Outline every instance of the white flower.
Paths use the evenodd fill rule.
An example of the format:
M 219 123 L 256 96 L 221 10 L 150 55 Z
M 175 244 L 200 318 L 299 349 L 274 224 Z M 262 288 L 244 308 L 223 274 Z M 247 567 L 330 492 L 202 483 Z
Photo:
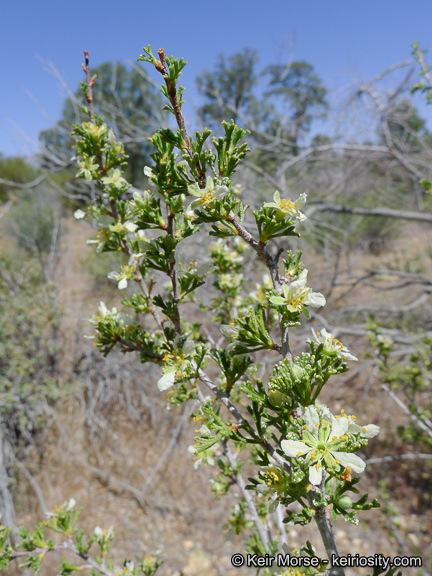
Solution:
M 378 425 L 371 424 L 364 426 L 360 426 L 355 423 L 356 418 L 355 416 L 342 414 L 341 417 L 345 417 L 349 423 L 348 427 L 347 432 L 353 434 L 359 434 L 363 438 L 370 439 L 374 437 L 379 433 L 380 429 Z
M 75 211 L 74 214 L 75 219 L 83 219 L 86 215 L 86 213 L 80 209 L 79 209 Z
M 301 194 L 298 199 L 294 202 L 288 199 L 281 199 L 279 191 L 275 191 L 274 196 L 274 202 L 265 203 L 263 207 L 271 207 L 275 208 L 285 215 L 296 218 L 300 222 L 304 221 L 307 217 L 299 210 L 306 204 L 307 195 L 304 193 Z
M 171 366 L 166 368 L 161 377 L 158 381 L 157 386 L 158 384 L 158 389 L 162 392 L 167 390 L 173 386 L 175 381 L 175 372 L 176 368 Z
M 325 355 L 332 356 L 338 356 L 344 359 L 357 361 L 358 359 L 350 353 L 348 349 L 338 340 L 330 333 L 324 328 L 319 332 L 316 333 L 312 327 L 312 331 L 315 339 L 318 344 L 323 344 L 324 348 L 323 351 Z
M 115 279 L 118 283 L 118 289 L 122 290 L 126 288 L 128 284 L 128 280 L 134 279 L 134 261 L 139 259 L 143 255 L 140 253 L 136 254 L 132 253 L 129 259 L 128 265 L 121 265 L 120 272 L 114 271 L 111 272 L 106 276 L 110 279 Z
M 185 220 L 189 220 L 187 221 L 193 220 L 196 216 L 192 209 L 191 211 L 189 209 L 185 211 L 184 216 Z
M 158 387 L 161 392 L 169 389 L 174 385 L 176 377 L 181 377 L 183 373 L 190 365 L 190 360 L 187 358 L 192 356 L 195 351 L 195 344 L 193 340 L 187 338 L 184 343 L 180 346 L 180 337 L 176 336 L 173 345 L 173 351 L 166 354 L 163 359 L 167 364 L 162 370 L 162 375 L 158 382 Z
M 286 492 L 290 484 L 290 478 L 283 471 L 283 470 L 272 462 L 273 459 L 270 459 L 270 466 L 263 466 L 260 471 L 264 475 L 260 479 L 261 483 L 257 484 L 256 491 L 266 497 L 269 503 L 270 503 L 268 508 L 269 513 L 273 513 L 278 507 L 280 498 L 286 495 Z
M 343 469 L 348 468 L 355 473 L 360 473 L 364 471 L 366 464 L 362 459 L 352 453 L 342 451 L 350 434 L 359 434 L 364 438 L 373 438 L 379 431 L 379 427 L 372 425 L 361 427 L 354 423 L 355 417 L 343 414 L 334 417 L 325 405 L 319 408 L 308 406 L 305 410 L 304 419 L 305 423 L 302 434 L 302 440 L 282 440 L 281 445 L 282 449 L 287 456 L 292 457 L 306 456 L 305 463 L 309 469 L 309 482 L 314 485 L 319 485 L 323 477 L 323 468 L 333 473 L 339 473 Z
M 181 271 L 186 274 L 194 274 L 202 279 L 213 272 L 217 271 L 217 267 L 210 262 L 205 263 L 198 266 L 196 259 L 186 264 L 188 260 L 183 253 L 179 252 L 176 258 L 177 263 Z
M 150 179 L 154 176 L 153 172 L 151 168 L 147 166 L 145 166 L 143 170 L 144 174 Z
M 102 181 L 105 186 L 114 185 L 117 189 L 121 189 L 124 186 L 128 185 L 127 181 L 122 177 L 122 173 L 120 169 L 109 170 L 108 176 L 101 178 Z
M 283 290 L 284 296 L 272 296 L 269 301 L 277 305 L 286 305 L 291 312 L 299 312 L 302 310 L 302 306 L 310 306 L 317 308 L 325 305 L 326 301 L 324 296 L 320 293 L 315 293 L 311 291 L 313 289 L 306 287 L 308 270 L 304 269 L 297 279 L 288 284 L 283 284 L 282 288 Z
M 106 316 L 110 314 L 110 312 L 103 301 L 101 301 L 97 312 L 95 316 L 89 321 L 94 324 L 101 320 L 105 319 Z M 113 312 L 114 310 L 116 314 L 118 309 L 114 308 L 113 307 Z
M 113 526 L 112 526 L 107 530 L 102 530 L 101 526 L 96 526 L 93 533 L 94 533 L 95 538 L 98 543 L 101 544 L 105 542 L 109 542 L 114 537 L 114 533 Z
M 107 130 L 107 125 L 104 123 L 99 126 L 91 122 L 87 122 L 83 124 L 83 125 L 88 133 L 89 133 L 94 136 L 99 137 L 103 135 Z
M 131 315 L 119 312 L 115 306 L 110 311 L 103 302 L 100 302 L 98 310 L 96 314 L 90 317 L 89 322 L 93 325 L 97 325 L 101 321 L 111 319 L 118 323 L 123 327 L 131 326 L 133 319 Z
M 128 280 L 119 273 L 115 271 L 111 271 L 113 272 L 108 273 L 107 277 L 110 279 L 115 279 L 118 283 L 118 289 L 121 290 L 126 289 L 128 284 Z
M 134 223 L 130 221 L 128 221 L 128 222 L 124 224 L 125 228 L 130 232 L 135 232 L 138 226 Z
M 188 206 L 187 212 L 201 207 L 205 208 L 215 200 L 223 198 L 229 191 L 228 187 L 218 184 L 215 186 L 212 178 L 209 176 L 206 181 L 206 187 L 202 190 L 197 184 L 188 186 L 188 192 L 197 198 Z
M 97 172 L 96 172 L 99 167 L 94 156 L 86 157 L 81 160 L 78 160 L 78 164 L 80 168 L 76 174 L 76 177 L 79 177 L 83 175 L 86 180 L 91 181 L 93 177 L 97 177 Z
M 199 268 L 193 271 L 200 277 L 204 277 L 216 271 L 217 269 L 218 268 L 211 263 L 210 262 L 206 263 L 205 263 L 198 267 Z
M 73 510 L 76 505 L 76 500 L 73 498 L 72 498 L 66 503 L 65 507 L 66 511 L 70 511 Z
M 219 448 L 219 443 L 215 443 L 215 444 L 206 450 L 201 451 L 199 454 L 196 454 L 196 448 L 192 445 L 188 447 L 188 452 L 194 455 L 194 464 L 193 466 L 194 470 L 198 470 L 202 464 L 213 466 L 215 465 L 215 454 Z M 201 437 L 211 437 L 210 430 L 207 436 L 202 432 L 203 426 L 200 430 Z
M 76 502 L 74 498 L 72 498 L 68 501 L 66 501 L 60 506 L 56 506 L 54 511 L 52 512 L 47 512 L 47 516 L 50 517 L 54 517 L 59 515 L 60 513 L 65 512 L 69 512 L 73 511 L 76 505 Z

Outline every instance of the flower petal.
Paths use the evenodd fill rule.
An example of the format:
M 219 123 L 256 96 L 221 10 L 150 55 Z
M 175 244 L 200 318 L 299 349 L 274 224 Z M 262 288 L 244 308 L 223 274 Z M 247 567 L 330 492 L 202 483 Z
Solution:
M 301 209 L 305 204 L 306 203 L 307 195 L 308 194 L 302 193 L 299 197 L 294 203 L 297 210 Z M 303 217 L 306 219 L 306 216 Z
M 332 440 L 335 436 L 338 438 L 344 435 L 347 431 L 349 426 L 349 422 L 347 418 L 343 417 L 339 417 L 341 418 L 334 418 L 332 422 L 332 426 L 330 436 L 330 440 Z
M 309 452 L 311 448 L 302 442 L 298 441 L 290 440 L 283 440 L 281 443 L 281 447 L 285 454 L 290 457 L 296 457 L 300 455 L 303 455 Z
M 188 338 L 183 345 L 182 350 L 184 354 L 188 355 L 192 354 L 195 350 L 195 344 L 193 340 Z
M 128 283 L 127 279 L 126 278 L 122 278 L 118 283 L 118 289 L 121 290 L 125 289 L 127 287 Z
M 306 286 L 307 280 L 308 270 L 304 269 L 298 277 L 297 279 L 290 283 L 290 292 L 293 293 L 299 290 L 304 288 Z
M 305 410 L 304 418 L 308 430 L 313 436 L 317 437 L 318 433 L 319 420 L 319 416 L 317 411 L 314 406 L 308 406 Z
M 322 418 L 331 423 L 333 422 L 334 416 L 326 405 L 322 404 L 321 406 L 320 404 L 321 416 Z
M 352 453 L 332 451 L 332 455 L 338 460 L 341 466 L 345 467 L 350 467 L 353 472 L 358 473 L 363 472 L 366 466 L 365 462 L 359 457 Z
M 208 262 L 208 263 L 203 264 L 197 269 L 196 274 L 199 276 L 203 276 L 217 270 L 217 267 L 213 266 L 212 263 Z
M 380 427 L 376 425 L 371 424 L 366 426 L 362 427 L 360 434 L 361 437 L 369 439 L 374 437 L 379 434 L 380 428 Z
M 322 479 L 323 471 L 322 466 L 314 465 L 316 466 L 311 466 L 309 469 L 309 479 L 310 483 L 314 485 L 318 485 L 321 483 Z
M 296 217 L 299 222 L 302 222 L 306 220 L 307 218 L 307 216 L 301 212 L 297 210 Z
M 219 199 L 223 197 L 227 194 L 228 194 L 229 190 L 226 186 L 222 185 L 217 185 L 214 192 L 214 197 L 217 199 Z
M 353 422 L 350 422 L 348 427 L 347 432 L 350 434 L 359 434 L 362 432 L 362 428 L 358 425 Z
M 311 292 L 312 293 L 307 294 L 304 299 L 303 302 L 305 305 L 309 305 L 313 307 L 320 307 L 325 306 L 326 302 L 326 300 L 323 294 Z
M 86 215 L 87 214 L 83 211 L 79 209 L 75 211 L 74 214 L 75 219 L 83 219 Z
M 150 167 L 146 166 L 145 166 L 143 170 L 144 174 L 149 178 L 151 178 L 153 175 L 152 169 Z
M 172 387 L 174 383 L 175 379 L 175 369 L 174 367 L 171 369 L 168 368 L 159 380 L 157 384 L 159 389 L 161 392 L 166 390 Z
M 348 360 L 358 361 L 358 358 L 351 354 L 348 349 L 344 346 L 343 346 L 340 352 L 340 355 L 343 359 Z
M 125 224 L 125 228 L 130 232 L 135 232 L 137 228 L 137 224 L 134 223 L 130 221 Z

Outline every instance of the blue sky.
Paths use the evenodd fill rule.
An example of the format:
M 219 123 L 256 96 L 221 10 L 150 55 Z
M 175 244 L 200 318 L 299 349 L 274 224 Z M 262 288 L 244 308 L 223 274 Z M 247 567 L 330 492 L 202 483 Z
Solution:
M 25 155 L 37 151 L 37 134 L 59 119 L 65 94 L 56 79 L 44 70 L 47 60 L 58 69 L 70 87 L 75 91 L 82 76 L 83 49 L 90 51 L 91 65 L 96 66 L 105 61 L 122 61 L 135 60 L 144 45 L 151 43 L 153 49 L 163 46 L 170 55 L 183 56 L 190 63 L 184 73 L 185 96 L 196 101 L 195 76 L 205 68 L 211 69 L 219 52 L 229 55 L 250 47 L 258 50 L 261 66 L 270 63 L 286 63 L 290 57 L 311 63 L 325 84 L 332 90 L 344 86 L 355 78 L 370 78 L 396 62 L 409 59 L 411 42 L 418 41 L 432 53 L 430 26 L 432 19 L 432 0 L 285 0 L 271 1 L 219 0 L 215 2 L 190 0 L 155 2 L 132 0 L 17 0 L 11 3 L 3 0 L 1 8 L 0 36 L 2 88 L 0 92 L 0 152 L 7 155 Z M 421 110 L 432 121 L 432 108 Z

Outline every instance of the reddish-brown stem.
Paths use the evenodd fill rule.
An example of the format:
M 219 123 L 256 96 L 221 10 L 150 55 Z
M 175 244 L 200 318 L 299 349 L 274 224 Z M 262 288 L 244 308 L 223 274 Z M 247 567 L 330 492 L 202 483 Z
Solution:
M 163 75 L 169 96 L 175 115 L 176 121 L 182 133 L 183 140 L 187 151 L 190 157 L 193 158 L 193 152 L 187 132 L 184 119 L 178 99 L 177 92 L 177 86 L 175 80 L 174 82 L 169 79 L 168 69 L 166 63 L 166 53 L 163 48 L 159 48 L 158 51 L 159 60 L 161 64 L 154 67 Z M 205 176 L 198 161 L 195 167 L 199 175 L 200 183 L 204 185 Z
M 95 84 L 95 77 L 92 78 L 90 74 L 89 61 L 89 54 L 87 50 L 84 51 L 85 59 L 85 64 L 81 64 L 86 75 L 87 80 L 87 84 L 86 99 L 89 105 L 89 110 L 91 119 L 94 123 L 94 118 L 95 112 L 94 114 L 93 92 L 93 88 Z

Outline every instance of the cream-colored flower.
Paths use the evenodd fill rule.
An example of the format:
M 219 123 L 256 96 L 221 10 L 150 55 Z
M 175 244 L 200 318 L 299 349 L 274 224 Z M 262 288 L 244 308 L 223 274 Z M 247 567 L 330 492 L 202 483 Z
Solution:
M 320 293 L 316 293 L 312 292 L 312 289 L 306 286 L 308 272 L 305 268 L 301 273 L 298 278 L 293 281 L 289 284 L 284 284 L 282 287 L 284 296 L 274 296 L 270 297 L 270 302 L 277 305 L 286 305 L 290 312 L 300 312 L 303 306 L 310 306 L 317 308 L 325 305 L 326 301 L 324 296 Z
M 296 219 L 300 222 L 304 221 L 307 217 L 299 210 L 306 204 L 307 195 L 303 192 L 295 202 L 289 199 L 281 199 L 279 191 L 275 191 L 274 196 L 274 202 L 265 203 L 263 207 L 272 207 L 276 209 L 283 214 Z
M 343 414 L 339 416 L 333 416 L 326 406 L 317 407 L 309 406 L 305 409 L 304 418 L 304 424 L 302 434 L 302 440 L 285 440 L 281 441 L 281 448 L 288 457 L 298 457 L 305 456 L 305 463 L 309 469 L 309 482 L 314 485 L 319 485 L 323 478 L 323 468 L 335 474 L 348 467 L 355 473 L 360 473 L 364 471 L 366 464 L 361 458 L 352 453 L 343 450 L 350 435 L 359 435 L 364 438 L 371 438 L 377 435 L 380 427 L 373 425 L 361 427 L 354 423 L 355 417 L 350 417 Z
M 118 289 L 121 290 L 126 289 L 128 284 L 128 278 L 124 276 L 118 272 L 114 271 L 110 272 L 107 276 L 109 279 L 113 279 L 117 281 L 118 285 Z
M 89 319 L 90 324 L 97 326 L 100 321 L 111 319 L 118 323 L 123 327 L 129 326 L 133 321 L 132 316 L 126 313 L 120 313 L 115 306 L 111 310 L 107 308 L 104 302 L 100 302 L 98 310 L 96 314 L 92 315 Z
M 97 171 L 99 167 L 94 156 L 88 157 L 83 157 L 83 159 L 78 160 L 78 164 L 80 168 L 76 174 L 76 177 L 84 176 L 85 180 L 91 181 L 92 179 L 97 177 Z
M 108 176 L 102 178 L 102 183 L 106 186 L 114 185 L 117 189 L 121 189 L 123 186 L 127 186 L 127 181 L 122 177 L 122 173 L 120 169 L 115 169 L 109 171 Z
M 312 331 L 315 339 L 318 344 L 323 344 L 323 354 L 330 356 L 338 356 L 345 360 L 352 360 L 357 361 L 358 359 L 350 353 L 348 349 L 338 340 L 330 333 L 324 328 L 319 332 L 316 333 L 312 327 Z
M 162 370 L 162 375 L 157 384 L 160 391 L 164 391 L 167 390 L 173 386 L 175 382 L 176 376 L 181 376 L 186 368 L 190 366 L 190 360 L 188 359 L 195 351 L 195 344 L 192 339 L 187 338 L 183 344 L 179 343 L 181 342 L 179 336 L 176 336 L 173 347 L 173 351 L 166 354 L 163 359 L 167 364 Z
M 99 126 L 91 122 L 85 122 L 84 126 L 87 132 L 92 135 L 98 137 L 102 136 L 108 129 L 106 124 L 104 123 Z
M 206 187 L 202 190 L 197 184 L 188 186 L 188 192 L 197 198 L 188 207 L 187 211 L 194 210 L 198 208 L 205 208 L 210 205 L 214 201 L 222 198 L 230 191 L 226 186 L 218 184 L 214 185 L 213 179 L 209 176 L 206 181 Z

